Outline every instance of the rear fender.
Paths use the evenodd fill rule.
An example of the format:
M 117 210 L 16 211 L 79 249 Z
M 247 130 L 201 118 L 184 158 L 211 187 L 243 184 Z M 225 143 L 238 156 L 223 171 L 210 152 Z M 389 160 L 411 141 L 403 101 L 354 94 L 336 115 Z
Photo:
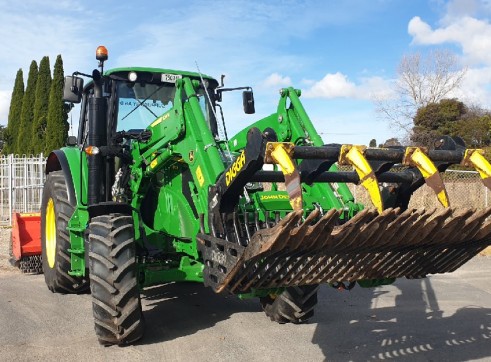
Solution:
M 87 164 L 85 156 L 78 148 L 66 147 L 52 152 L 48 157 L 46 165 L 46 175 L 53 171 L 61 170 L 64 174 L 67 186 L 67 190 L 69 201 L 74 206 L 86 205 L 87 199 L 87 195 L 86 191 L 87 187 Z

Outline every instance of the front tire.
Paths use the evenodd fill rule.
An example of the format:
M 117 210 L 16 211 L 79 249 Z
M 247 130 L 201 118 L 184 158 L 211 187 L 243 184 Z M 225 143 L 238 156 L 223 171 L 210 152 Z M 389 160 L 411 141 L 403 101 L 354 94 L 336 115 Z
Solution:
M 281 324 L 288 323 L 300 324 L 308 321 L 314 314 L 314 308 L 317 303 L 317 293 L 319 286 L 317 285 L 297 286 L 287 288 L 280 294 L 276 296 L 269 296 L 261 298 L 260 299 L 264 312 L 271 320 Z
M 119 214 L 111 214 L 93 218 L 90 224 L 89 245 L 89 262 L 93 311 L 96 332 L 99 342 L 103 345 L 120 345 L 129 344 L 136 341 L 142 337 L 144 329 L 144 325 L 137 279 L 137 268 L 135 254 L 134 229 L 132 217 Z
M 70 237 L 67 229 L 68 223 L 74 211 L 74 205 L 69 203 L 66 182 L 63 171 L 54 171 L 48 174 L 44 187 L 43 192 L 41 208 L 41 234 L 42 256 L 42 268 L 47 286 L 52 292 L 61 293 L 78 293 L 85 292 L 88 288 L 88 278 L 70 276 L 68 273 L 71 267 L 70 255 L 68 251 L 70 247 Z

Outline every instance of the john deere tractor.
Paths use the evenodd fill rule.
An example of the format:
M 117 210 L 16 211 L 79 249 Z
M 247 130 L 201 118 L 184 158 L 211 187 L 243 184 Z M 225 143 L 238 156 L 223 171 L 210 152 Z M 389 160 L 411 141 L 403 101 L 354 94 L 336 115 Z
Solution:
M 212 77 L 196 72 L 136 67 L 103 70 L 108 51 L 100 46 L 95 54 L 100 66 L 90 74 L 76 72 L 65 78 L 64 98 L 67 103 L 81 103 L 78 137 L 69 139 L 67 146 L 50 154 L 46 166 L 47 177 L 43 192 L 41 226 L 43 270 L 48 288 L 57 293 L 81 293 L 91 289 L 96 334 L 101 344 L 129 344 L 141 338 L 144 330 L 140 293 L 146 287 L 171 282 L 202 282 L 216 292 L 258 298 L 267 316 L 279 323 L 301 323 L 312 317 L 320 283 L 350 290 L 356 283 L 366 288 L 391 283 L 398 277 L 422 278 L 429 274 L 453 271 L 491 244 L 491 224 L 486 220 L 491 211 L 455 210 L 449 207 L 447 195 L 439 174 L 455 163 L 476 167 L 486 186 L 490 186 L 491 167 L 478 149 L 466 149 L 461 140 L 443 136 L 432 150 L 415 147 L 375 148 L 353 145 L 324 144 L 300 102 L 301 90 L 288 88 L 281 89 L 277 109 L 269 116 L 259 120 L 230 138 L 227 134 L 220 103 L 227 92 L 242 90 L 244 112 L 254 114 L 254 99 L 251 87 L 226 88 Z M 426 183 L 445 207 L 438 211 L 408 209 L 411 194 Z M 361 184 L 367 189 L 374 207 L 366 208 L 355 201 L 346 183 Z M 339 172 L 338 165 L 349 166 L 347 171 Z

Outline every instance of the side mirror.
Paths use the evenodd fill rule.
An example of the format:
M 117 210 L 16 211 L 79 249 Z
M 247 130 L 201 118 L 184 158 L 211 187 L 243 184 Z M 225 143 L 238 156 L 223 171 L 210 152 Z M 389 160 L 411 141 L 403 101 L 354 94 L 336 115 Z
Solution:
M 71 76 L 65 76 L 64 86 L 63 101 L 71 103 L 79 103 L 81 102 L 83 87 L 83 79 L 79 77 Z
M 72 146 L 72 147 L 77 145 L 77 138 L 74 136 L 69 136 L 66 143 L 67 146 Z
M 243 104 L 244 112 L 247 114 L 254 114 L 255 112 L 254 99 L 253 92 L 252 90 L 250 91 L 244 91 L 243 94 Z

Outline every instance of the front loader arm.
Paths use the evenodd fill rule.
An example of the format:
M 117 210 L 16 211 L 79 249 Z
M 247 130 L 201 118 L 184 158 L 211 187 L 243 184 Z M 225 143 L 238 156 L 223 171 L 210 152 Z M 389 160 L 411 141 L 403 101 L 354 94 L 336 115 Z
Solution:
M 132 204 L 135 209 L 139 209 L 153 177 L 158 173 L 174 164 L 185 165 L 189 169 L 192 179 L 190 186 L 195 206 L 200 218 L 204 218 L 208 208 L 208 188 L 215 183 L 220 174 L 222 174 L 225 167 L 217 144 L 205 119 L 198 100 L 197 91 L 200 85 L 197 81 L 185 77 L 176 81 L 176 93 L 173 108 L 154 121 L 147 129 L 151 132 L 151 138 L 146 142 L 135 142 L 132 146 L 132 157 L 135 162 L 131 167 L 133 176 L 132 189 L 134 196 Z

